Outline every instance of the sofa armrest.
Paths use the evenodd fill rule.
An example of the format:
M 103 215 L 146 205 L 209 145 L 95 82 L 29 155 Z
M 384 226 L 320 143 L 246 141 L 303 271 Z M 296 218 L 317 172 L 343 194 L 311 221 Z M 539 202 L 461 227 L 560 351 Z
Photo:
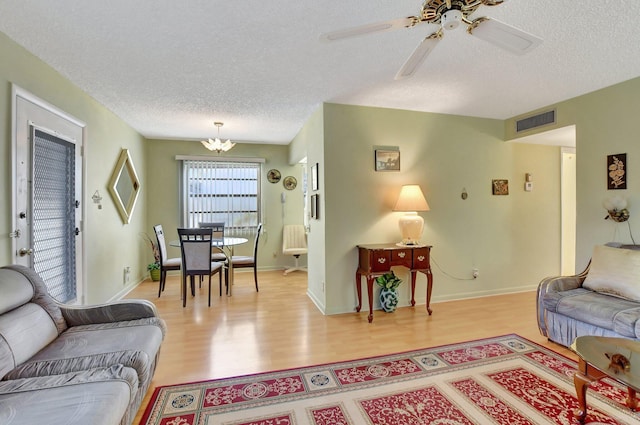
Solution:
M 547 277 L 540 282 L 537 289 L 537 297 L 536 301 L 537 319 L 539 330 L 543 336 L 548 337 L 548 335 L 545 317 L 546 312 L 543 305 L 544 296 L 548 293 L 555 292 L 561 292 L 581 287 L 587 275 L 588 267 L 583 272 L 577 275 L 569 276 L 559 276 Z
M 61 304 L 59 305 L 65 320 L 69 326 L 76 326 L 92 324 L 109 323 L 134 320 L 153 317 L 158 317 L 157 311 L 155 305 L 149 301 L 145 300 L 137 300 L 129 299 L 99 305 L 81 306 L 73 306 Z

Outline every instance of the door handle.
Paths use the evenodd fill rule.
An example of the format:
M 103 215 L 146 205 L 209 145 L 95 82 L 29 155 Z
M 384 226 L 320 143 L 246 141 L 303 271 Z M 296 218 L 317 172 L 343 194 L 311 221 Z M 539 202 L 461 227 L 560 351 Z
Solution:
M 23 248 L 19 250 L 18 254 L 22 257 L 33 254 L 33 249 L 27 249 Z

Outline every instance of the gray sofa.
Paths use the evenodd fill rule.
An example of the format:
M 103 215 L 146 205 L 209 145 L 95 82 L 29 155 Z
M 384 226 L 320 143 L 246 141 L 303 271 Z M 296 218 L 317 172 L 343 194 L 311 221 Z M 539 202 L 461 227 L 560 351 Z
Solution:
M 640 339 L 640 246 L 633 245 L 608 244 L 595 247 L 590 263 L 585 271 L 575 276 L 562 276 L 546 278 L 539 283 L 537 294 L 537 319 L 540 332 L 550 340 L 568 347 L 577 336 L 588 335 L 619 337 L 634 339 Z
M 19 266 L 0 267 L 0 396 L 0 424 L 93 424 L 129 424 L 133 421 L 152 379 L 166 328 L 163 320 L 158 317 L 153 303 L 140 300 L 126 300 L 102 305 L 82 307 L 61 305 L 50 297 L 41 278 L 30 269 Z

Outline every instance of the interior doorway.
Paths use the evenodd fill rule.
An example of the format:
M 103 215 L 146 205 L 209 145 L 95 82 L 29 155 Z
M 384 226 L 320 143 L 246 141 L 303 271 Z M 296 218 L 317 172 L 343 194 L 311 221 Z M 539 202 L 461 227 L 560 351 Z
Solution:
M 575 275 L 576 247 L 576 167 L 577 158 L 576 143 L 576 125 L 572 125 L 513 140 L 513 142 L 554 146 L 560 147 L 560 204 L 561 214 L 560 221 L 561 225 L 560 244 L 560 274 L 565 275 Z

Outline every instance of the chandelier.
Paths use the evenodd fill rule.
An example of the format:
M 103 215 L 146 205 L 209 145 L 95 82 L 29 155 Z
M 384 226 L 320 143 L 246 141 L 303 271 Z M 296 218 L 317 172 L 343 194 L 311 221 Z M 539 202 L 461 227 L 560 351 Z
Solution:
M 218 136 L 213 140 L 209 138 L 208 141 L 201 141 L 202 145 L 206 148 L 211 151 L 215 151 L 219 154 L 222 152 L 228 151 L 236 145 L 228 139 L 223 143 L 219 137 L 220 135 L 220 128 L 224 124 L 221 122 L 214 122 L 214 124 L 218 129 Z

